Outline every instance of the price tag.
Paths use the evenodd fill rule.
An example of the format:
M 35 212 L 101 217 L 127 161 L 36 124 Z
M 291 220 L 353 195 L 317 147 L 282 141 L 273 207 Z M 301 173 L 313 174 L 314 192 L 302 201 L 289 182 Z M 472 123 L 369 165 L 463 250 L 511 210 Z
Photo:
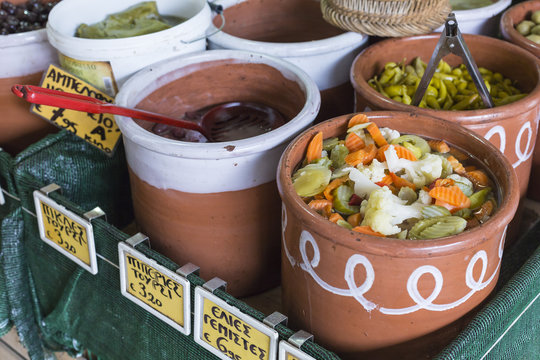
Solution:
M 106 153 L 107 155 L 112 156 L 121 137 L 121 133 L 112 114 L 94 114 L 49 106 L 41 105 L 33 105 L 30 111 L 48 120 L 58 127 L 69 131 Z M 115 100 L 114 99 L 96 88 L 71 74 L 53 65 L 50 65 L 42 80 L 41 86 L 46 88 L 63 91 L 76 94 L 88 96 L 111 103 Z
M 97 274 L 98 270 L 92 224 L 59 204 L 39 191 L 34 191 L 34 200 L 40 235 L 42 240 L 88 271 L 93 274 Z
M 317 360 L 310 356 L 311 355 L 306 354 L 296 347 L 287 342 L 282 340 L 279 344 L 279 355 L 278 359 L 281 360 Z
M 167 269 L 125 243 L 119 243 L 118 247 L 120 264 L 121 291 L 124 296 L 162 320 L 185 335 L 189 335 L 191 331 L 191 318 L 190 285 L 188 280 Z
M 201 287 L 197 287 L 195 291 L 194 328 L 194 338 L 197 343 L 224 360 L 263 360 L 276 359 L 278 334 L 275 330 L 247 315 L 242 313 L 239 309 L 229 305 L 225 302 Z

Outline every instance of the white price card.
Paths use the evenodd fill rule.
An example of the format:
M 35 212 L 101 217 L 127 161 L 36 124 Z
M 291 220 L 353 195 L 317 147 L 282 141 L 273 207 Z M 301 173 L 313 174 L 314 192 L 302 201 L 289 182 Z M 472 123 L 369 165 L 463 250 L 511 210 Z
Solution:
M 286 341 L 281 340 L 279 344 L 279 353 L 278 360 L 316 360 L 311 355 L 306 354 L 296 347 Z
M 95 275 L 98 271 L 93 230 L 92 224 L 87 220 L 77 215 L 56 202 L 39 191 L 34 191 L 34 200 L 40 235 L 42 240 L 91 273 Z
M 173 272 L 149 258 L 126 243 L 118 243 L 120 271 L 121 291 L 123 295 L 138 305 L 185 335 L 189 335 L 191 331 L 191 315 L 190 284 L 188 280 Z
M 220 358 L 226 360 L 276 360 L 278 335 L 277 331 L 257 320 L 243 313 L 238 309 L 230 305 L 202 287 L 197 287 L 195 291 L 194 326 L 194 340 L 199 344 Z

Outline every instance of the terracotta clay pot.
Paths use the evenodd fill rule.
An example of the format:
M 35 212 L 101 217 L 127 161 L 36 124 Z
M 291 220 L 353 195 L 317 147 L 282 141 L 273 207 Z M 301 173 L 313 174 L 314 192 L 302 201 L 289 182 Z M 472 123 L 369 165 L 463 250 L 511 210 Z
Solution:
M 519 202 L 519 189 L 516 175 L 509 161 L 490 143 L 469 130 L 454 123 L 426 116 L 399 112 L 382 111 L 365 114 L 380 126 L 393 128 L 401 132 L 445 140 L 479 159 L 498 183 L 499 208 L 486 223 L 457 235 L 431 240 L 415 241 L 376 237 L 353 232 L 333 224 L 310 209 L 295 192 L 290 176 L 303 160 L 308 142 L 320 130 L 326 138 L 344 135 L 351 115 L 341 116 L 316 125 L 300 135 L 288 146 L 281 159 L 278 170 L 278 187 L 283 203 L 282 226 L 282 281 L 284 314 L 288 314 L 291 326 L 301 328 L 313 333 L 318 343 L 346 358 L 359 359 L 363 353 L 407 342 L 437 330 L 463 316 L 481 302 L 492 290 L 497 282 L 504 245 L 506 227 L 514 215 Z
M 518 177 L 521 197 L 525 197 L 527 190 L 538 129 L 538 121 L 540 114 L 540 61 L 528 52 L 510 43 L 496 39 L 479 35 L 463 35 L 473 57 L 478 65 L 500 73 L 507 78 L 516 81 L 520 90 L 529 93 L 527 97 L 510 104 L 489 109 L 461 111 L 448 111 L 419 108 L 394 101 L 382 95 L 369 86 L 368 80 L 382 71 L 384 64 L 390 61 L 398 62 L 407 59 L 411 61 L 419 55 L 426 63 L 430 58 L 441 34 L 384 40 L 367 48 L 356 58 L 351 69 L 351 80 L 356 92 L 356 111 L 373 110 L 391 110 L 411 112 L 453 121 L 472 130 L 488 139 L 505 154 L 515 169 Z M 520 216 L 517 216 L 511 227 L 510 238 L 517 238 Z M 461 58 L 451 55 L 444 58 L 452 67 L 462 63 Z
M 56 130 L 54 126 L 37 116 L 30 113 L 30 104 L 25 101 L 14 96 L 11 91 L 11 86 L 15 84 L 23 84 L 38 85 L 41 79 L 43 71 L 56 60 L 56 52 L 48 43 L 45 29 L 7 35 L 0 35 L 0 107 L 2 111 L 2 121 L 0 121 L 0 147 L 14 155 L 47 134 Z M 16 5 L 25 1 L 10 1 Z
M 504 39 L 517 45 L 527 50 L 536 56 L 540 58 L 540 45 L 529 40 L 519 33 L 515 28 L 522 20 L 530 20 L 530 17 L 533 12 L 540 9 L 540 1 L 525 1 L 511 7 L 504 12 L 500 22 L 500 31 Z
M 201 52 L 171 59 L 146 68 L 128 80 L 115 99 L 122 106 L 135 107 L 179 117 L 186 112 L 225 102 L 236 101 L 249 101 L 263 103 L 281 112 L 289 121 L 279 128 L 258 136 L 229 142 L 195 143 L 174 140 L 159 136 L 149 131 L 153 124 L 117 116 L 118 124 L 123 134 L 129 168 L 136 221 L 142 232 L 149 236 L 153 248 L 182 265 L 189 262 L 199 265 L 202 278 L 209 279 L 217 275 L 228 283 L 227 291 L 236 296 L 253 294 L 278 284 L 280 263 L 280 202 L 275 183 L 276 166 L 283 150 L 290 139 L 313 122 L 320 104 L 319 92 L 314 82 L 301 70 L 288 62 L 264 55 L 239 51 L 217 50 Z
M 508 9 L 502 16 L 500 24 L 500 30 L 504 39 L 511 42 L 528 51 L 540 59 L 540 45 L 528 40 L 518 32 L 515 28 L 516 25 L 523 20 L 530 19 L 531 14 L 535 11 L 540 9 L 540 1 L 526 1 L 515 5 Z M 535 180 L 540 178 L 540 147 L 536 147 L 534 152 L 531 172 L 530 185 L 528 191 L 528 197 L 540 202 L 540 180 Z
M 208 35 L 209 49 L 234 49 L 258 52 L 280 57 L 297 65 L 309 74 L 315 81 L 321 92 L 321 108 L 317 120 L 323 120 L 354 111 L 354 92 L 348 78 L 348 70 L 358 52 L 366 46 L 368 37 L 359 33 L 346 32 L 331 25 L 323 19 L 320 8 L 320 2 L 316 0 L 219 0 L 214 3 L 224 6 L 225 25 L 222 31 L 218 31 L 222 24 L 221 16 L 215 16 Z

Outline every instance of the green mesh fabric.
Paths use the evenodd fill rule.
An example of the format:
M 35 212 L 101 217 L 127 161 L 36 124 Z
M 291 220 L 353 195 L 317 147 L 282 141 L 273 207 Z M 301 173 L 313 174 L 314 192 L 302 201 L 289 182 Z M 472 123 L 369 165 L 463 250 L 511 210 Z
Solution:
M 13 174 L 15 186 L 11 191 L 17 194 L 20 200 L 10 227 L 5 230 L 18 238 L 7 241 L 17 252 L 25 255 L 23 260 L 19 259 L 16 274 L 24 291 L 21 313 L 28 317 L 26 323 L 20 320 L 20 326 L 29 328 L 26 345 L 33 360 L 48 357 L 46 350 L 64 350 L 74 354 L 87 350 L 101 359 L 218 359 L 195 343 L 192 335 L 185 336 L 122 296 L 120 290 L 117 244 L 129 236 L 117 229 L 132 221 L 129 187 L 122 150 L 112 159 L 105 157 L 85 143 L 67 133 L 59 133 L 33 145 L 8 163 L 9 172 Z M 62 189 L 62 193 L 52 192 L 49 196 L 72 211 L 80 215 L 98 205 L 107 213 L 107 221 L 100 219 L 93 221 L 99 272 L 94 276 L 79 267 L 40 239 L 33 204 L 33 191 L 51 183 L 57 183 Z M 242 311 L 260 320 L 266 316 L 222 291 L 218 291 L 217 295 Z M 303 345 L 303 350 L 317 359 L 339 359 L 313 342 Z M 178 266 L 165 257 L 143 246 L 141 251 L 170 269 L 175 270 Z M 294 332 L 284 326 L 278 326 L 281 340 L 288 338 Z M 194 287 L 205 282 L 197 276 L 190 274 L 189 279 Z
M 0 205 L 0 337 L 6 334 L 12 328 L 12 322 L 10 319 L 10 309 L 7 291 L 6 279 L 4 271 L 5 257 L 6 255 L 2 245 L 2 230 L 9 215 L 17 205 L 14 200 L 5 195 L 1 194 L 6 201 L 4 205 Z M 8 154 L 0 150 L 0 187 L 7 191 L 8 187 L 8 184 L 11 184 L 9 170 L 11 167 L 11 159 Z
M 109 158 L 83 141 L 66 132 L 58 132 L 31 146 L 12 159 L 4 152 L 0 158 L 2 167 L 1 179 L 2 185 L 6 184 L 8 192 L 14 196 L 14 203 L 7 213 L 2 206 L 1 241 L 2 251 L 1 264 L 6 286 L 5 296 L 0 298 L 7 301 L 10 312 L 10 320 L 17 329 L 20 340 L 27 349 L 31 359 L 43 359 L 51 356 L 47 348 L 56 349 L 62 348 L 58 344 L 42 335 L 40 327 L 42 318 L 54 309 L 71 274 L 79 270 L 77 266 L 40 240 L 34 210 L 32 192 L 53 182 L 61 186 L 65 196 L 77 202 L 85 211 L 99 206 L 110 215 L 108 220 L 121 226 L 132 221 L 132 213 L 127 172 L 123 150 L 119 149 L 113 158 Z
M 464 359 L 540 359 L 540 222 L 513 247 L 505 253 L 500 277 L 495 296 L 472 320 L 469 324 L 436 358 L 447 360 Z

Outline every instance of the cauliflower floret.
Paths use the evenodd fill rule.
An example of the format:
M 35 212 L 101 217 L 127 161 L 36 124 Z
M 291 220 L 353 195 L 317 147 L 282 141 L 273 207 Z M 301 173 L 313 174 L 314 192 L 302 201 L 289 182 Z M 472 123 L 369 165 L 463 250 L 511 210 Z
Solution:
M 372 144 L 376 144 L 370 134 L 365 131 L 365 127 L 371 123 L 366 123 L 364 124 L 360 124 L 352 127 L 347 130 L 348 133 L 353 132 L 361 138 L 364 142 L 366 146 Z
M 418 203 L 426 205 L 430 205 L 432 202 L 432 198 L 426 190 L 421 189 L 418 194 L 418 198 L 417 201 Z
M 398 158 L 397 154 L 393 145 L 390 145 L 388 149 L 384 152 L 389 171 L 396 173 L 404 170 L 403 178 L 414 183 L 419 188 L 420 188 L 430 183 L 441 176 L 442 170 L 442 161 L 439 156 L 428 153 L 420 160 L 414 161 Z
M 376 231 L 385 235 L 393 235 L 403 231 L 397 225 L 410 218 L 422 218 L 421 209 L 425 206 L 419 203 L 415 203 L 411 205 L 405 205 L 406 201 L 402 200 L 398 197 L 394 195 L 388 187 L 385 186 L 372 192 L 366 205 L 362 204 L 362 207 L 365 213 L 362 225 L 370 226 L 372 230 Z
M 379 129 L 382 135 L 386 140 L 389 143 L 391 143 L 391 141 L 400 137 L 401 136 L 399 132 L 396 130 L 386 127 L 382 127 Z
M 349 171 L 349 179 L 354 182 L 354 193 L 363 198 L 368 197 L 371 192 L 380 188 L 378 185 L 371 181 L 369 177 L 359 170 L 353 167 L 343 169 Z
M 366 166 L 361 163 L 357 165 L 357 169 L 374 183 L 382 181 L 385 175 L 385 170 L 388 169 L 386 162 L 380 162 L 376 159 L 374 159 L 369 166 Z

